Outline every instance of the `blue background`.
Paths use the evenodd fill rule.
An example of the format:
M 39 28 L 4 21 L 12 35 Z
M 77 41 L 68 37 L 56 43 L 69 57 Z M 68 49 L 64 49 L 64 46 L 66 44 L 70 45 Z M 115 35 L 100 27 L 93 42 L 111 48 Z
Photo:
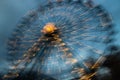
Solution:
M 22 16 L 23 16 L 29 11 L 35 9 L 41 4 L 43 4 L 47 2 L 44 0 L 0 0 L 0 72 L 7 67 L 4 66 L 7 66 L 7 63 L 5 59 L 6 59 L 5 50 L 6 52 L 5 48 L 6 44 L 5 44 L 12 31 L 15 27 L 17 23 L 18 23 Z M 115 44 L 120 44 L 119 42 L 120 40 L 120 32 L 119 34 L 120 30 L 120 0 L 93 0 L 97 3 L 95 4 L 100 4 L 105 7 L 106 10 L 111 14 L 113 18 L 113 22 L 115 26 L 116 31 L 118 31 L 117 35 L 115 37 L 116 39 Z

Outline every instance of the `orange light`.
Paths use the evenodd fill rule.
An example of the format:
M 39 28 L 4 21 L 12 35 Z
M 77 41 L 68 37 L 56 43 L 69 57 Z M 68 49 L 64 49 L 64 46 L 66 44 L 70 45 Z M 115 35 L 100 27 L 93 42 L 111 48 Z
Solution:
M 44 29 L 40 32 L 43 32 L 45 34 L 50 34 L 54 32 L 57 28 L 56 29 L 55 24 L 51 23 L 47 23 L 43 28 Z

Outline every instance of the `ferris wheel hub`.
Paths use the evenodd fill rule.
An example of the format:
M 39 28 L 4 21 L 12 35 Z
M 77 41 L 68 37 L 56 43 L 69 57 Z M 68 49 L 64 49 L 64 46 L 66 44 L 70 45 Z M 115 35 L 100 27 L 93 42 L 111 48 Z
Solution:
M 48 23 L 43 27 L 44 28 L 40 31 L 45 34 L 50 34 L 55 32 L 56 29 L 57 31 L 57 29 L 54 23 Z

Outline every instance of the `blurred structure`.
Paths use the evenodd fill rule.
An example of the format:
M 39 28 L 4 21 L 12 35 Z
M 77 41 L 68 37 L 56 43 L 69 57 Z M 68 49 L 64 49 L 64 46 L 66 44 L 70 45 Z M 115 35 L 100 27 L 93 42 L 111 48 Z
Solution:
M 112 19 L 111 17 L 103 7 L 99 5 L 95 5 L 91 0 L 50 0 L 44 5 L 42 5 L 36 10 L 30 11 L 29 13 L 25 15 L 14 31 L 8 42 L 8 60 L 10 64 L 9 68 L 8 73 L 5 74 L 2 79 L 9 80 L 15 80 L 13 79 L 22 80 L 26 80 L 26 78 L 28 78 L 27 74 L 32 78 L 28 80 L 54 80 L 52 79 L 61 80 L 72 80 L 70 79 L 77 80 L 75 79 L 84 80 L 90 80 L 96 76 L 97 76 L 100 71 L 100 67 L 106 59 L 106 55 L 105 50 L 108 46 L 112 44 L 113 40 L 114 30 L 112 23 Z M 32 77 L 29 75 L 34 75 L 32 74 L 36 74 Z

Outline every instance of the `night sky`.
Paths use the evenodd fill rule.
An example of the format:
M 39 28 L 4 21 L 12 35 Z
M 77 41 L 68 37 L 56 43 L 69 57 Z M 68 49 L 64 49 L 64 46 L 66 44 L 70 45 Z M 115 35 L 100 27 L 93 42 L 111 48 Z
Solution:
M 5 53 L 6 53 L 6 44 L 7 40 L 10 35 L 12 31 L 16 26 L 16 25 L 19 21 L 21 18 L 22 17 L 29 11 L 37 8 L 41 3 L 44 4 L 45 4 L 45 0 L 0 0 L 0 73 L 3 72 L 3 69 L 7 69 L 6 65 L 7 66 L 8 65 L 6 61 L 6 57 L 7 57 Z M 120 69 L 120 47 L 119 49 L 120 41 L 120 32 L 119 34 L 120 30 L 120 0 L 93 0 L 96 4 L 100 4 L 101 5 L 111 14 L 113 18 L 113 22 L 115 27 L 115 29 L 117 32 L 118 33 L 114 36 L 116 40 L 113 44 L 119 47 L 112 46 L 114 47 L 109 47 L 111 48 L 107 50 L 110 51 L 110 55 L 106 57 L 108 58 L 107 59 L 106 61 L 103 65 L 103 67 L 108 68 L 111 70 L 111 74 L 109 75 L 107 75 L 108 78 L 109 76 L 109 79 L 106 78 L 106 76 L 101 76 L 102 75 L 98 76 L 100 75 L 96 76 L 101 78 L 98 79 L 101 80 L 119 80 L 120 72 L 119 73 Z M 18 80 L 17 78 L 16 80 Z M 53 80 L 52 78 L 51 80 Z

